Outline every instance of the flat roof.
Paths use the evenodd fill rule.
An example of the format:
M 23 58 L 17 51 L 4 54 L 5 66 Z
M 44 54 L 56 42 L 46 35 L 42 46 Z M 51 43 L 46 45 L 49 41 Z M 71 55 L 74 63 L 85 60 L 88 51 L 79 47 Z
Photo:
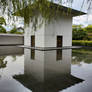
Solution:
M 73 9 L 62 5 L 59 5 L 55 3 L 53 3 L 52 6 L 57 8 L 59 6 L 60 11 L 64 11 L 65 12 L 70 14 L 68 15 L 77 16 L 87 14 L 87 13 Z M 70 12 L 69 10 L 70 8 Z
M 54 3 L 50 2 L 50 6 L 48 6 L 52 9 L 54 6 L 54 9 L 58 9 L 62 14 L 74 17 L 74 16 L 78 16 L 82 15 L 87 14 L 87 13 L 73 9 L 65 6 Z M 29 5 L 25 7 L 25 8 L 18 11 L 13 14 L 15 16 L 19 16 L 23 17 L 24 15 L 24 11 L 28 9 L 27 8 L 32 6 L 33 7 L 35 5 L 33 4 L 31 5 Z M 37 10 L 33 8 L 34 9 L 30 9 L 33 11 L 31 12 L 36 12 Z

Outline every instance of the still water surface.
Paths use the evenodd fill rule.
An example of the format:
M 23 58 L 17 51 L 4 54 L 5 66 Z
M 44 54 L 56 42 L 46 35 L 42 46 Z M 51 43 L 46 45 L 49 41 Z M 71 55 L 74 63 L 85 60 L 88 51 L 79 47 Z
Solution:
M 44 51 L 40 51 L 20 48 L 13 46 L 8 46 L 10 47 L 4 46 L 6 47 L 0 47 L 0 92 L 92 92 L 92 50 L 86 49 L 76 49 L 70 50 L 72 49 L 62 50 Z

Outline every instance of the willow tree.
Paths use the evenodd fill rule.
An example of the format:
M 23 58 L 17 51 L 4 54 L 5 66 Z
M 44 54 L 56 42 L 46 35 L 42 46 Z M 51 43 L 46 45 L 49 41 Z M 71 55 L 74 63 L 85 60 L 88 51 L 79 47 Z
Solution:
M 7 11 L 7 15 L 11 18 L 12 14 L 14 14 L 16 11 L 17 15 L 21 15 L 19 16 L 24 15 L 21 17 L 24 17 L 24 22 L 25 24 L 29 24 L 30 20 L 32 21 L 34 25 L 32 26 L 36 27 L 38 20 L 37 20 L 39 16 L 39 12 L 40 13 L 42 17 L 42 21 L 45 20 L 43 21 L 48 21 L 48 22 L 53 19 L 55 19 L 55 17 L 58 17 L 56 16 L 62 12 L 59 12 L 59 8 L 60 6 L 59 4 L 57 8 L 52 7 L 52 2 L 53 4 L 54 0 L 0 0 L 0 4 L 2 12 L 5 13 L 3 12 Z M 74 0 L 58 0 L 58 2 L 62 4 L 62 2 L 64 2 L 72 5 L 72 4 Z M 88 5 L 89 5 L 88 8 L 89 9 L 90 9 L 91 3 L 90 1 L 92 0 L 83 0 L 83 2 L 81 8 L 82 8 L 85 1 L 87 1 Z M 70 11 L 70 7 L 67 12 L 70 13 L 71 9 Z
M 6 25 L 6 19 L 5 21 L 4 17 L 0 17 L 0 25 L 4 25 L 2 24 Z
M 2 18 L 0 15 L 0 33 L 7 33 L 6 30 L 2 25 L 6 25 L 6 22 L 3 16 Z

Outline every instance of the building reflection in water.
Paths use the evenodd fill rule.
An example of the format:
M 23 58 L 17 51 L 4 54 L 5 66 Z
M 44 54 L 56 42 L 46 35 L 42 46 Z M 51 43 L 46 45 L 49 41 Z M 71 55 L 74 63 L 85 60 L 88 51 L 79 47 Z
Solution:
M 35 60 L 35 50 L 33 48 L 31 51 L 31 59 Z
M 67 88 L 75 84 L 82 82 L 83 80 L 78 78 L 71 75 L 71 50 L 64 50 L 60 51 L 55 50 L 51 51 L 40 51 L 34 50 L 36 51 L 30 51 L 30 49 L 25 49 L 24 52 L 25 58 L 24 71 L 24 75 L 15 75 L 14 78 L 24 85 L 26 87 L 31 90 L 33 91 L 31 92 L 57 92 Z M 59 62 L 56 61 L 59 60 Z M 31 59 L 30 57 L 31 55 Z
M 62 60 L 62 50 L 57 50 L 56 53 L 57 51 L 56 58 L 57 61 Z

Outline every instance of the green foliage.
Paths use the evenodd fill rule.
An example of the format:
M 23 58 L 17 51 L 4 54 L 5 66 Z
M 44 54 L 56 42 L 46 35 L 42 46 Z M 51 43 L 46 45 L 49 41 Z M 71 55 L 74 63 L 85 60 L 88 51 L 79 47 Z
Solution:
M 89 25 L 83 29 L 87 32 L 88 32 L 88 36 L 89 40 L 92 40 L 92 25 Z
M 2 25 L 5 24 L 6 26 L 6 22 L 4 18 L 2 17 L 0 17 L 0 33 L 7 33 L 6 30 Z
M 8 32 L 11 34 L 23 34 L 23 32 L 19 32 L 17 28 L 16 27 L 15 25 L 13 29 Z
M 0 68 L 6 68 L 7 62 L 6 60 L 4 63 L 5 56 L 1 56 L 0 59 Z
M 38 20 L 37 20 L 40 13 L 42 17 L 41 20 L 42 22 L 40 23 L 43 23 L 43 21 L 48 21 L 48 22 L 52 19 L 54 19 L 58 16 L 56 15 L 61 15 L 62 13 L 65 14 L 67 13 L 68 14 L 66 15 L 71 14 L 71 10 L 70 8 L 65 11 L 63 11 L 61 5 L 57 4 L 59 5 L 56 5 L 51 3 L 55 0 L 51 0 L 51 2 L 48 1 L 50 0 L 0 0 L 0 8 L 1 6 L 3 10 L 5 13 L 5 11 L 8 7 L 8 17 L 9 15 L 11 19 L 12 14 L 14 15 L 15 13 L 16 12 L 16 13 L 16 15 L 21 16 L 25 17 L 24 18 L 24 22 L 25 24 L 29 24 L 30 20 L 33 22 L 34 30 L 37 26 Z M 70 4 L 71 3 L 72 5 L 73 0 L 66 0 L 66 3 Z M 62 0 L 57 0 L 61 3 L 62 3 Z M 55 7 L 52 6 L 54 5 Z M 17 13 L 16 10 L 17 11 L 18 11 Z
M 90 49 L 79 49 L 75 50 L 76 49 L 72 50 L 72 57 L 75 57 L 73 58 L 72 59 L 72 64 L 77 64 L 82 65 L 79 63 L 84 62 L 88 64 L 92 63 L 92 50 Z
M 0 25 L 0 33 L 7 33 L 5 28 L 4 27 Z
M 42 21 L 50 22 L 51 20 L 55 20 L 56 18 L 61 17 L 62 13 L 63 14 L 65 15 L 67 11 L 67 15 L 70 15 L 71 14 L 70 10 L 72 9 L 66 9 L 68 10 L 64 11 L 61 5 L 57 5 L 53 3 L 49 2 L 47 1 L 49 0 L 36 0 L 34 3 L 30 4 L 21 10 L 17 10 L 19 11 L 14 14 L 15 15 L 24 17 L 24 22 L 25 24 L 29 24 L 30 20 L 31 20 L 34 30 L 36 30 L 37 26 L 38 26 L 44 22 Z M 39 15 L 41 15 L 40 22 L 40 24 L 38 23 L 39 19 Z
M 0 25 L 5 24 L 6 26 L 6 22 L 4 18 L 2 17 L 0 17 Z
M 37 21 L 39 14 L 41 14 L 42 17 L 41 19 L 42 22 L 41 23 L 43 23 L 43 21 L 48 21 L 49 22 L 50 20 L 54 19 L 55 21 L 56 17 L 57 17 L 57 15 L 61 15 L 61 14 L 67 14 L 68 17 L 71 14 L 71 9 L 69 8 L 68 9 L 65 9 L 65 11 L 62 10 L 62 7 L 59 5 L 62 4 L 62 2 L 63 0 L 58 0 L 60 4 L 57 5 L 57 8 L 56 5 L 55 5 L 54 4 L 52 5 L 52 3 L 48 2 L 49 0 L 0 0 L 0 6 L 2 8 L 3 12 L 5 12 L 5 10 L 8 10 L 7 14 L 9 16 L 10 19 L 12 17 L 12 15 L 14 15 L 16 11 L 16 15 L 18 15 L 18 16 L 23 16 L 24 17 L 24 22 L 25 24 L 29 24 L 30 21 L 31 19 L 32 23 L 33 23 L 34 30 L 38 26 L 37 24 L 38 24 L 38 20 Z M 71 5 L 71 7 L 74 0 L 66 0 L 64 1 L 67 5 Z M 84 0 L 83 0 L 83 4 L 81 4 L 82 5 L 81 8 L 83 7 L 83 4 L 84 4 Z M 54 2 L 54 0 L 51 0 L 51 2 Z M 54 8 L 53 5 L 55 6 Z M 88 7 L 90 9 L 90 7 Z M 88 3 L 89 1 L 87 2 Z M 88 4 L 91 5 L 91 4 Z M 18 11 L 18 12 L 17 11 Z
M 80 26 L 79 28 L 73 28 L 73 38 L 71 39 L 76 40 L 88 40 L 88 36 L 87 31 L 83 30 Z
M 13 34 L 17 32 L 17 30 L 15 26 L 9 33 Z
M 92 25 L 88 25 L 88 26 L 84 28 L 84 30 L 90 33 L 91 32 L 92 34 Z
M 73 46 L 92 46 L 92 41 L 82 40 L 73 40 L 72 43 Z
M 72 25 L 72 27 L 73 29 L 82 28 L 83 25 Z

